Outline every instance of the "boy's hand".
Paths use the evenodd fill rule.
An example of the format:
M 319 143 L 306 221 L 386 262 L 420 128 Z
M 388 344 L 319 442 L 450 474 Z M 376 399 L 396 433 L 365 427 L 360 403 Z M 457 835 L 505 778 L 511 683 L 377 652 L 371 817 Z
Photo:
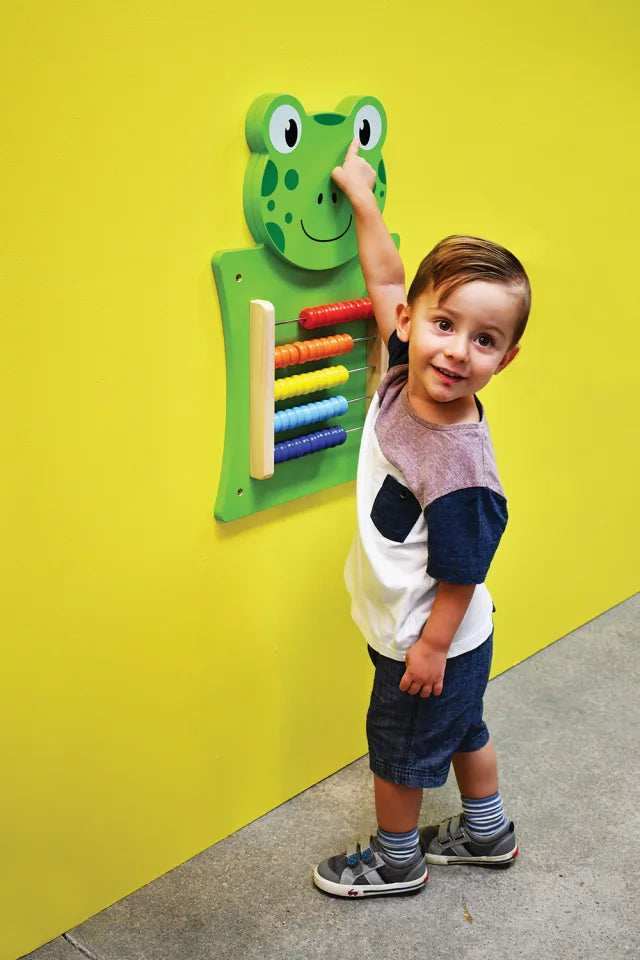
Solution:
M 406 670 L 399 684 L 399 689 L 412 695 L 419 693 L 421 697 L 425 698 L 431 695 L 438 696 L 442 693 L 443 683 L 446 664 L 446 650 L 438 651 L 420 639 L 408 651 L 406 657 Z
M 335 167 L 332 172 L 332 178 L 339 188 L 345 193 L 352 203 L 360 196 L 371 194 L 376 181 L 376 173 L 367 161 L 358 154 L 360 146 L 358 139 L 354 138 L 348 149 L 342 166 Z

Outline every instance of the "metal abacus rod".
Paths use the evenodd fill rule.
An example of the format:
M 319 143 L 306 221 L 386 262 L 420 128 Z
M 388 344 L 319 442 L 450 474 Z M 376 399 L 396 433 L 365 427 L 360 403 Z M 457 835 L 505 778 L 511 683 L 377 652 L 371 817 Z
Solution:
M 339 426 L 335 426 L 290 440 L 276 443 L 274 449 L 274 460 L 276 464 L 299 458 L 321 450 L 335 447 L 344 444 L 349 433 L 359 431 L 363 427 L 357 427 L 346 430 Z
M 361 298 L 356 300 L 320 305 L 302 310 L 298 317 L 287 320 L 278 321 L 276 325 L 282 325 L 296 322 L 306 329 L 311 329 L 360 320 L 375 319 L 370 298 Z
M 345 354 L 351 351 L 356 343 L 374 339 L 374 337 L 366 337 L 354 338 L 347 334 L 340 333 L 329 337 L 300 341 L 275 347 L 274 356 L 275 368 L 278 369 L 283 367 L 305 363 Z
M 277 401 L 342 385 L 349 380 L 350 375 L 374 368 L 366 366 L 349 370 L 342 365 L 334 365 L 310 372 L 284 377 L 274 381 L 274 400 Z
M 347 412 L 349 404 L 370 399 L 369 395 L 348 400 L 343 395 L 337 395 L 326 399 L 284 409 L 275 412 L 274 421 L 274 433 L 276 434 L 333 418 L 342 416 Z

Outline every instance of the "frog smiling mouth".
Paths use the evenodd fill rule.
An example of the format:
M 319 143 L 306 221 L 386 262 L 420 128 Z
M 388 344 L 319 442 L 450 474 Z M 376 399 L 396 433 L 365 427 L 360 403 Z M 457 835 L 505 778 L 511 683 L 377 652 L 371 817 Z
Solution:
M 310 239 L 316 242 L 326 243 L 327 242 L 333 242 L 342 238 L 346 234 L 350 227 L 353 219 L 353 215 L 350 215 L 349 220 L 347 226 L 343 232 L 337 236 L 330 238 L 317 238 L 308 233 L 304 226 L 302 219 L 300 221 L 304 234 Z

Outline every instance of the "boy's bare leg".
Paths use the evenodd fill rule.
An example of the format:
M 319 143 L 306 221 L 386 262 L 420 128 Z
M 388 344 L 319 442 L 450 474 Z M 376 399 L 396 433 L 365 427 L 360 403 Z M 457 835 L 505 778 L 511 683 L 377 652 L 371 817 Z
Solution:
M 383 830 L 392 833 L 408 833 L 417 827 L 422 800 L 422 788 L 410 787 L 384 780 L 378 776 L 374 774 L 374 785 L 376 812 L 379 827 Z
M 492 739 L 481 749 L 473 752 L 463 752 L 454 754 L 452 760 L 456 778 L 461 795 L 473 799 L 480 799 L 492 796 L 498 792 L 498 778 L 497 759 Z

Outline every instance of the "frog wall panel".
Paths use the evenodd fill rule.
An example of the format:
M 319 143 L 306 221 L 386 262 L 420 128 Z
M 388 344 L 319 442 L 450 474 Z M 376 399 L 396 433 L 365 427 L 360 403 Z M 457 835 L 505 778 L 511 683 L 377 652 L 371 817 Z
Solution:
M 244 184 L 243 199 L 245 216 L 256 247 L 218 252 L 212 261 L 224 328 L 227 379 L 225 444 L 215 514 L 219 520 L 233 520 L 355 478 L 359 441 L 367 401 L 383 368 L 381 345 L 374 340 L 375 321 L 364 320 L 307 330 L 295 320 L 306 308 L 367 297 L 358 259 L 354 217 L 350 202 L 331 180 L 331 169 L 340 164 L 353 137 L 359 138 L 360 152 L 377 172 L 374 194 L 382 211 L 387 189 L 384 163 L 381 153 L 386 134 L 386 115 L 381 103 L 373 97 L 348 97 L 331 112 L 308 114 L 295 96 L 266 94 L 253 102 L 246 118 L 246 138 L 251 152 Z M 258 480 L 250 451 L 252 430 L 250 391 L 262 391 L 262 373 L 273 393 L 274 380 L 339 365 L 353 371 L 345 384 L 276 402 L 266 419 L 267 433 L 275 412 L 341 395 L 349 401 L 347 413 L 269 437 L 267 443 L 283 442 L 339 425 L 348 433 L 340 445 L 274 464 L 272 474 Z M 347 332 L 356 341 L 349 353 L 274 370 L 273 347 Z M 266 364 L 262 371 L 250 366 L 252 302 L 272 304 L 276 324 L 272 342 L 262 342 Z

